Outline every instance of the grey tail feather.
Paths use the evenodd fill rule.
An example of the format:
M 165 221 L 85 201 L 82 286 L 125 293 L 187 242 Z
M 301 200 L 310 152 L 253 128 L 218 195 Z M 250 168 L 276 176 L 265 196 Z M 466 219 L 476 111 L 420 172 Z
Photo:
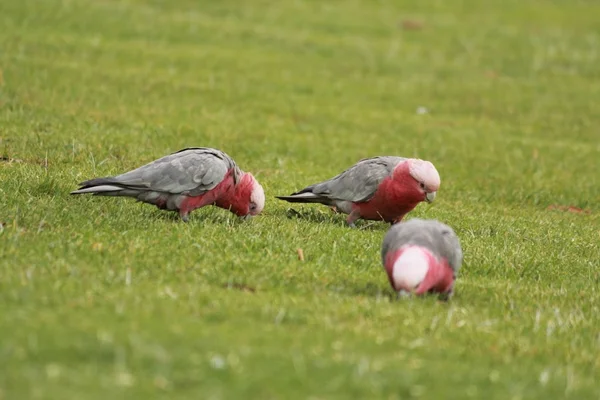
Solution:
M 109 177 L 104 178 L 97 178 L 86 181 L 79 184 L 79 189 L 69 193 L 73 195 L 78 194 L 84 194 L 86 193 L 99 194 L 118 191 L 125 189 L 115 178 Z
M 123 188 L 121 187 L 109 185 L 102 185 L 93 187 L 78 189 L 69 193 L 73 195 L 90 193 L 96 195 L 115 195 L 119 192 L 123 192 Z
M 295 196 L 303 194 L 312 194 L 316 196 L 318 196 L 317 195 L 313 193 L 313 188 L 314 190 L 315 185 L 313 185 L 306 187 L 299 191 L 293 193 L 289 196 Z
M 310 192 L 299 192 L 288 196 L 275 196 L 276 198 L 293 203 L 327 203 L 328 199 L 322 197 L 314 194 Z

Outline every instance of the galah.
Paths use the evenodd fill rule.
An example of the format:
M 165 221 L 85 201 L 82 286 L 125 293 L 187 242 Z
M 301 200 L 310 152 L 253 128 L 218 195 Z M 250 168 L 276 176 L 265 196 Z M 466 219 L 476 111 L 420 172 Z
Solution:
M 459 239 L 452 228 L 436 220 L 426 220 L 415 218 L 403 223 L 393 225 L 384 237 L 381 252 L 382 262 L 392 287 L 400 296 L 404 296 L 413 294 L 420 295 L 427 293 L 439 293 L 441 297 L 448 299 L 452 295 L 455 280 L 462 263 L 463 255 Z
M 418 159 L 392 156 L 380 156 L 361 160 L 351 167 L 338 175 L 326 181 L 311 185 L 299 191 L 288 196 L 277 196 L 282 200 L 299 203 L 319 203 L 327 205 L 348 215 L 346 222 L 352 227 L 356 226 L 354 222 L 360 218 L 368 220 L 382 220 L 393 224 L 401 221 L 406 214 L 415 208 L 418 203 L 423 201 L 432 202 L 440 185 L 440 177 L 437 170 L 431 162 Z
M 265 198 L 263 188 L 251 174 L 242 171 L 230 156 L 217 149 L 199 147 L 197 148 L 186 148 L 166 156 L 133 170 L 114 177 L 95 178 L 81 183 L 79 188 L 70 194 L 82 194 L 89 193 L 102 196 L 123 196 L 135 198 L 139 201 L 155 205 L 160 209 L 178 212 L 183 221 L 187 222 L 190 211 L 209 205 L 213 205 L 229 210 L 242 218 L 259 214 L 264 208 Z

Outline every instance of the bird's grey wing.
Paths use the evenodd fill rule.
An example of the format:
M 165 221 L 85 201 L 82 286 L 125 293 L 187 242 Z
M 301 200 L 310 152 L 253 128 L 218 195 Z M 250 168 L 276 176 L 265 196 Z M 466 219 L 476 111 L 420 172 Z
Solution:
M 444 241 L 443 246 L 444 252 L 450 266 L 456 273 L 461 267 L 463 258 L 463 254 L 459 239 L 455 232 L 448 226 L 447 229 L 443 229 L 442 236 Z
M 233 160 L 224 153 L 218 150 L 207 148 L 187 148 L 159 159 L 142 167 L 115 177 L 116 181 L 124 186 L 128 187 L 175 194 L 187 194 L 193 196 L 199 195 L 213 189 L 223 180 L 230 169 L 234 168 L 234 179 L 239 179 L 241 172 Z
M 379 185 L 385 178 L 391 174 L 396 165 L 406 159 L 399 157 L 387 156 L 363 159 L 353 166 L 331 179 L 322 183 L 316 185 L 312 188 L 312 192 L 335 200 L 339 200 L 355 202 L 363 202 L 369 200 L 375 193 Z
M 394 225 L 388 231 L 384 237 L 382 244 L 381 253 L 382 263 L 385 264 L 385 260 L 388 253 L 393 250 L 396 241 L 397 235 L 396 229 L 400 224 Z
M 433 251 L 447 260 L 451 268 L 456 272 L 460 269 L 462 263 L 463 255 L 459 238 L 453 229 L 449 226 L 436 220 L 428 220 L 423 222 L 425 224 L 420 231 L 427 236 L 427 240 L 430 244 Z
M 450 258 L 449 263 L 451 267 L 455 272 L 456 274 L 461 267 L 462 266 L 463 254 L 460 244 L 459 244 L 455 247 L 454 251 L 453 256 Z

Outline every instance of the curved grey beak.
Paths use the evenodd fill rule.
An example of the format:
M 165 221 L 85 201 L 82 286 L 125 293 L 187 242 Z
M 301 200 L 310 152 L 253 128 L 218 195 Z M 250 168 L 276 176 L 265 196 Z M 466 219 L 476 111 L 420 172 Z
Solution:
M 426 194 L 426 200 L 428 203 L 432 203 L 434 201 L 437 192 L 431 192 Z
M 244 216 L 239 216 L 240 220 L 245 221 L 250 220 L 252 217 L 252 215 L 248 214 Z

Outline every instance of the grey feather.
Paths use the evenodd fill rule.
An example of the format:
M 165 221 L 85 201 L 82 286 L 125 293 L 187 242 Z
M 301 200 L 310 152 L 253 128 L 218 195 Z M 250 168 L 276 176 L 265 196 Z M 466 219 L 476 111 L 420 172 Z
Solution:
M 233 178 L 236 183 L 240 180 L 243 173 L 233 160 L 225 153 L 217 149 L 198 147 L 200 148 L 187 148 L 163 157 L 136 169 L 114 177 L 96 178 L 81 183 L 79 189 L 70 193 L 75 194 L 92 193 L 96 195 L 111 196 L 125 196 L 134 197 L 141 201 L 153 204 L 162 204 L 165 209 L 174 210 L 178 208 L 184 196 L 198 196 L 215 188 L 224 178 L 229 170 L 233 169 Z
M 234 179 L 237 183 L 242 173 L 233 160 L 223 152 L 215 149 L 205 148 L 186 148 L 154 161 L 136 169 L 114 177 L 98 178 L 87 181 L 80 184 L 81 188 L 72 193 L 76 194 L 84 189 L 106 185 L 113 185 L 131 189 L 149 190 L 167 193 L 197 195 L 211 190 L 221 182 L 229 169 L 234 169 Z
M 327 201 L 327 199 L 313 193 L 307 192 L 295 194 L 288 196 L 275 196 L 281 200 L 285 200 L 289 202 L 308 203 L 314 202 L 315 203 L 322 203 L 323 201 Z
M 122 187 L 111 185 L 106 184 L 104 185 L 100 184 L 102 185 L 84 188 L 71 192 L 71 194 L 81 194 L 90 193 L 111 192 L 118 191 L 122 190 Z
M 445 259 L 456 274 L 462 265 L 463 255 L 459 238 L 451 227 L 436 220 L 426 220 L 415 218 L 406 222 L 393 225 L 388 231 L 383 240 L 381 252 L 382 262 L 385 263 L 386 254 L 397 250 L 406 245 L 415 245 L 425 247 L 438 257 Z
M 115 177 L 116 181 L 126 187 L 141 187 L 149 190 L 169 193 L 186 194 L 193 196 L 201 194 L 214 188 L 222 181 L 228 170 L 234 168 L 236 183 L 242 173 L 229 156 L 218 150 L 207 148 L 188 148 L 164 157 L 139 168 Z
M 339 206 L 341 202 L 364 202 L 369 200 L 375 193 L 380 183 L 393 172 L 394 168 L 406 158 L 391 156 L 380 156 L 361 160 L 351 167 L 334 177 L 326 181 L 309 186 L 289 196 L 281 196 L 277 198 L 291 202 L 316 202 L 332 206 Z M 313 195 L 307 197 L 307 192 Z

